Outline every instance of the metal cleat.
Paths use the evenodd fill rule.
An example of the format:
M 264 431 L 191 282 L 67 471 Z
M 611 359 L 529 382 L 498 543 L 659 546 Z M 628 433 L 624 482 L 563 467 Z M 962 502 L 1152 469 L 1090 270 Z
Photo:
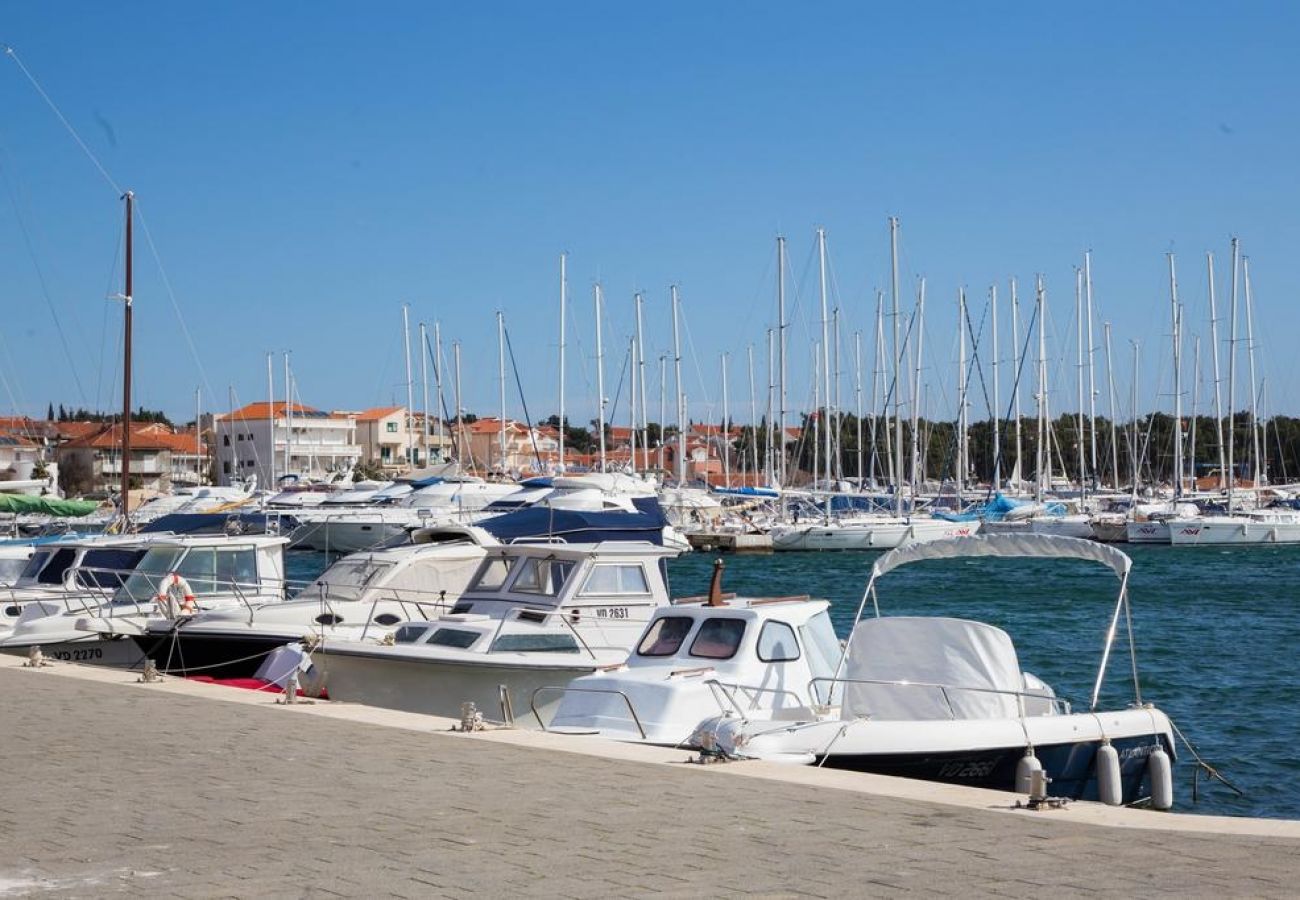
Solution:
M 163 676 L 158 670 L 154 659 L 146 659 L 144 668 L 139 678 L 137 679 L 138 683 L 158 683 L 164 680 Z
M 27 661 L 22 666 L 34 668 L 49 666 L 53 663 L 45 658 L 40 645 L 32 645 L 29 650 Z

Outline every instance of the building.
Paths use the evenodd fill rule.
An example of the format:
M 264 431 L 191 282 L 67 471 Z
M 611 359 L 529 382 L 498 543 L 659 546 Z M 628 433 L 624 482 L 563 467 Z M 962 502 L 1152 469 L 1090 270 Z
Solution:
M 121 490 L 122 462 L 122 428 L 120 423 L 78 423 L 70 432 L 84 432 L 79 436 L 70 438 L 57 446 L 55 452 L 60 471 L 60 483 L 67 494 L 115 493 Z M 172 487 L 173 454 L 189 449 L 191 464 L 194 456 L 193 440 L 174 433 L 169 426 L 159 423 L 132 424 L 131 432 L 130 471 L 131 487 L 156 492 L 166 492 Z M 93 424 L 91 429 L 80 427 Z M 58 423 L 62 426 L 74 423 Z
M 487 417 L 470 422 L 452 423 L 453 454 L 459 458 L 464 469 L 485 473 L 512 473 L 537 472 L 546 468 L 558 453 L 558 438 L 516 421 Z M 502 452 L 504 430 L 504 458 Z
M 215 415 L 213 423 L 215 475 L 219 484 L 229 485 L 255 477 L 258 485 L 274 487 L 286 476 L 306 480 L 325 480 L 352 469 L 363 457 L 363 451 L 356 438 L 356 417 L 348 413 L 329 413 L 300 404 L 262 401 L 249 404 L 230 413 Z
M 356 439 L 362 450 L 362 459 L 377 462 L 383 468 L 398 471 L 423 467 L 443 461 L 451 444 L 450 436 L 431 421 L 427 446 L 425 439 L 423 414 L 408 415 L 405 407 L 393 406 L 370 409 L 356 414 Z M 412 458 L 408 461 L 408 451 Z

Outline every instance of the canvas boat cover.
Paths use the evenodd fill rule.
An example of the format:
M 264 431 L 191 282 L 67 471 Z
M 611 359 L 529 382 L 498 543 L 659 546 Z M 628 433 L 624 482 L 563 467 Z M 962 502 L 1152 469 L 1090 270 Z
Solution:
M 851 633 L 846 654 L 843 718 L 868 717 L 877 720 L 927 720 L 1016 718 L 1019 712 L 1015 693 L 1024 691 L 1024 680 L 1011 638 L 999 628 L 974 621 L 940 617 L 888 617 L 860 621 Z M 908 684 L 864 682 L 903 682 Z M 943 689 L 926 685 L 945 685 Z
M 1072 558 L 1098 562 L 1111 568 L 1122 579 L 1131 568 L 1131 560 L 1127 555 L 1111 546 L 1080 538 L 1028 533 L 1013 533 L 970 536 L 909 544 L 884 554 L 873 563 L 873 579 L 901 566 L 927 560 L 980 556 L 1007 557 Z
M 101 505 L 98 501 L 70 500 L 0 492 L 0 512 L 17 513 L 42 513 L 56 516 L 75 517 L 87 515 L 99 509 Z

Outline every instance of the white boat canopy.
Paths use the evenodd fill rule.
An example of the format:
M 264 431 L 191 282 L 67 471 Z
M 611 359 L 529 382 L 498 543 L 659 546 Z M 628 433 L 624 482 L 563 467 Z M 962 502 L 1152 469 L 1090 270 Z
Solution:
M 872 572 L 873 580 L 900 566 L 928 560 L 981 556 L 1006 557 L 1072 558 L 1097 562 L 1108 566 L 1122 579 L 1130 572 L 1132 561 L 1126 554 L 1108 545 L 1072 537 L 1027 533 L 980 535 L 908 544 L 884 554 L 875 561 Z

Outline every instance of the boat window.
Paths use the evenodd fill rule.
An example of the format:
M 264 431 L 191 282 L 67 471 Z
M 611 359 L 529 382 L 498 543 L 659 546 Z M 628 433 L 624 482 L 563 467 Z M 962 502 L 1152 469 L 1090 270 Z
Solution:
M 646 595 L 650 593 L 649 583 L 643 566 L 637 562 L 633 564 L 598 564 L 593 567 L 582 588 L 582 595 L 606 595 L 623 594 Z
M 504 583 L 517 557 L 507 556 L 495 556 L 484 559 L 466 591 L 487 591 L 500 589 Z
M 733 657 L 737 651 L 745 630 L 746 624 L 744 620 L 732 618 L 711 618 L 703 622 L 690 648 L 689 655 L 693 657 L 724 660 Z
M 77 552 L 76 548 L 66 547 L 56 551 L 46 567 L 39 570 L 38 582 L 44 584 L 61 584 L 64 573 L 72 564 Z
M 146 553 L 144 549 L 98 549 L 89 551 L 84 555 L 81 565 L 83 570 L 78 577 L 79 584 L 96 586 L 115 589 L 121 586 L 129 574 L 137 565 Z
M 176 564 L 183 551 L 179 548 L 155 547 L 148 551 L 114 597 L 114 602 L 125 603 L 143 603 L 152 601 L 159 593 L 162 577 L 176 570 Z
M 24 578 L 34 578 L 42 569 L 50 559 L 53 551 L 42 551 L 34 554 L 26 563 L 21 572 L 19 577 Z
M 6 558 L 0 557 L 0 586 L 4 586 L 11 585 L 21 574 L 29 560 L 22 558 Z
M 364 590 L 379 576 L 392 567 L 388 563 L 374 563 L 370 557 L 358 559 L 344 559 L 337 562 L 328 569 L 311 585 L 302 592 L 302 596 L 314 599 L 320 598 L 323 587 L 326 599 L 337 600 L 361 600 Z
M 784 622 L 768 621 L 763 626 L 757 642 L 757 653 L 761 662 L 779 662 L 797 660 L 800 656 L 799 646 L 793 628 Z
M 491 647 L 491 651 L 536 652 L 578 652 L 579 648 L 576 641 L 572 635 L 561 633 L 539 633 L 535 634 L 519 633 L 517 634 L 502 634 L 495 639 Z
M 542 558 L 525 558 L 511 587 L 512 592 L 535 594 L 553 597 L 558 595 L 575 566 L 574 561 Z
M 394 642 L 398 644 L 410 644 L 417 643 L 427 634 L 428 626 L 423 623 L 418 624 L 410 624 L 399 627 L 394 634 Z
M 835 632 L 828 611 L 823 611 L 812 617 L 806 624 L 799 627 L 800 635 L 807 654 L 810 672 L 814 678 L 833 678 L 842 653 L 841 643 Z M 813 686 L 818 703 L 837 703 L 840 686 L 825 682 L 818 682 Z
M 191 548 L 180 561 L 176 571 L 187 580 L 196 595 L 234 592 L 236 588 L 256 590 L 257 584 L 255 555 L 252 548 L 229 549 L 205 548 Z
M 638 655 L 657 657 L 671 656 L 676 654 L 693 626 L 694 620 L 687 616 L 663 616 L 652 623 L 638 646 Z
M 443 627 L 436 630 L 427 642 L 427 644 L 462 649 L 466 649 L 472 646 L 480 636 L 480 632 L 458 629 L 447 628 Z

